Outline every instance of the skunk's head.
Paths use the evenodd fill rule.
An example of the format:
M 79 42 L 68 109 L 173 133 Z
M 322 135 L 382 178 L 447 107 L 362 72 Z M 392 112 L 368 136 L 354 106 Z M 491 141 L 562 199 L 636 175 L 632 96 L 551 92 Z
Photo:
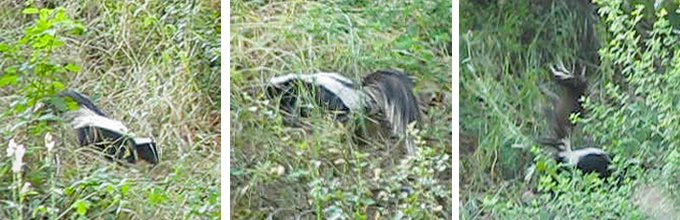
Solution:
M 153 165 L 157 164 L 159 160 L 155 141 L 153 138 L 133 138 L 134 147 L 137 154 L 141 159 Z

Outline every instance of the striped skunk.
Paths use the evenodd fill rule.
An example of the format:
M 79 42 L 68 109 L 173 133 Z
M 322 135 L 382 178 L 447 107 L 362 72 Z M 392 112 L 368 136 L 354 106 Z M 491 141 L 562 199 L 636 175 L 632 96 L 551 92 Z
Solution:
M 127 128 L 122 122 L 110 118 L 95 105 L 94 105 L 90 99 L 75 91 L 65 91 L 56 96 L 60 98 L 73 100 L 78 106 L 77 110 L 56 110 L 63 113 L 63 118 L 74 130 L 78 139 L 80 146 L 93 146 L 101 150 L 107 154 L 108 159 L 124 160 L 130 163 L 136 163 L 138 157 L 153 165 L 157 164 L 159 160 L 154 138 L 137 138 L 128 132 Z M 54 103 L 48 103 L 52 107 L 56 107 Z
M 551 66 L 549 67 L 553 75 L 554 80 L 562 87 L 563 92 L 559 97 L 553 93 L 543 88 L 540 89 L 550 98 L 553 108 L 544 110 L 549 121 L 549 124 L 554 133 L 555 138 L 545 138 L 537 140 L 539 143 L 554 147 L 559 151 L 555 155 L 556 161 L 571 165 L 582 171 L 586 174 L 596 172 L 600 177 L 605 179 L 610 176 L 611 172 L 609 168 L 611 160 L 608 154 L 600 149 L 591 147 L 580 149 L 572 149 L 571 144 L 571 136 L 573 125 L 569 119 L 571 114 L 583 114 L 583 108 L 579 100 L 582 95 L 584 97 L 587 84 L 583 75 L 579 76 L 571 75 L 566 69 L 560 61 L 556 67 Z
M 309 113 L 307 108 L 300 104 L 300 92 L 304 90 L 310 91 L 316 105 L 328 112 L 336 113 L 336 120 L 346 123 L 350 113 L 362 113 L 368 116 L 368 120 L 358 126 L 355 133 L 359 136 L 369 135 L 375 137 L 376 135 L 404 141 L 406 152 L 411 155 L 415 153 L 415 142 L 409 136 L 407 131 L 410 124 L 420 122 L 420 115 L 418 102 L 412 92 L 413 88 L 413 83 L 407 74 L 391 70 L 375 71 L 364 77 L 360 86 L 355 85 L 351 80 L 337 73 L 292 74 L 277 76 L 270 79 L 267 88 L 267 93 L 270 98 L 280 97 L 279 106 L 280 110 L 286 114 L 293 117 L 298 116 L 307 117 Z M 284 117 L 284 124 L 291 125 L 295 123 L 288 117 Z M 381 129 L 376 132 L 375 126 Z

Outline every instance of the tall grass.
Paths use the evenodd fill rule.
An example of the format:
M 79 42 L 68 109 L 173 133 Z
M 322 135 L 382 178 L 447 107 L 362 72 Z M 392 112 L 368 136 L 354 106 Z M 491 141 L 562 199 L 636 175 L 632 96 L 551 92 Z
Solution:
M 13 1 L 3 1 L 0 5 L 0 43 L 13 44 L 24 34 L 23 29 L 31 24 L 37 16 L 20 13 L 26 7 L 49 8 L 62 7 L 67 16 L 85 27 L 79 34 L 58 34 L 64 44 L 53 52 L 40 57 L 49 63 L 77 65 L 79 71 L 58 75 L 65 88 L 79 91 L 93 98 L 100 108 L 113 118 L 121 120 L 138 136 L 154 136 L 159 146 L 161 163 L 153 168 L 141 165 L 128 168 L 108 162 L 88 148 L 78 148 L 73 135 L 65 124 L 55 123 L 39 133 L 29 133 L 32 123 L 20 124 L 22 115 L 9 113 L 2 116 L 2 149 L 6 148 L 10 138 L 27 147 L 21 179 L 13 179 L 9 172 L 11 161 L 7 160 L 0 164 L 0 178 L 4 184 L 0 192 L 0 198 L 5 201 L 0 209 L 0 218 L 47 218 L 130 219 L 213 218 L 220 216 L 220 171 L 219 162 L 220 90 L 219 35 L 220 31 L 219 6 L 209 1 L 122 1 L 108 2 L 83 0 L 85 1 L 37 1 L 31 5 L 23 5 Z M 0 88 L 4 107 L 26 98 L 15 93 L 27 85 L 19 84 Z M 10 196 L 11 186 L 28 182 L 32 184 L 22 203 Z M 47 152 L 43 138 L 46 131 L 50 131 L 57 143 L 54 152 Z M 18 64 L 21 59 L 5 60 L 0 63 L 2 69 Z M 20 58 L 28 56 L 32 51 L 18 50 L 15 55 Z M 12 112 L 1 108 L 4 113 Z
M 541 114 L 544 103 L 548 103 L 538 89 L 539 84 L 554 89 L 550 81 L 550 73 L 546 71 L 546 65 L 559 58 L 567 60 L 582 60 L 592 63 L 592 53 L 596 52 L 598 46 L 577 36 L 588 36 L 588 30 L 584 19 L 591 15 L 586 12 L 582 14 L 573 12 L 567 2 L 537 1 L 520 1 L 515 4 L 492 3 L 480 4 L 468 2 L 461 5 L 461 20 L 460 55 L 461 75 L 459 84 L 461 89 L 460 114 L 463 139 L 471 139 L 473 143 L 463 144 L 461 152 L 462 191 L 486 191 L 491 184 L 516 178 L 524 173 L 524 168 L 532 161 L 528 152 L 513 147 L 530 147 L 532 135 L 550 135 L 544 131 L 546 121 Z M 584 48 L 579 51 L 573 48 Z
M 231 139 L 231 218 L 279 218 L 290 217 L 313 218 L 368 219 L 389 217 L 444 218 L 451 213 L 450 163 L 451 103 L 440 101 L 450 94 L 451 65 L 450 58 L 451 1 L 385 1 L 375 2 L 343 1 L 231 1 L 230 101 Z M 416 92 L 433 95 L 439 98 L 428 107 L 427 116 L 430 120 L 423 124 L 421 136 L 427 137 L 425 144 L 420 145 L 419 157 L 409 162 L 402 162 L 393 154 L 390 146 L 359 146 L 353 142 L 351 125 L 339 124 L 323 113 L 313 114 L 307 122 L 314 126 L 312 132 L 284 126 L 276 102 L 267 99 L 261 90 L 269 77 L 289 73 L 338 72 L 358 82 L 364 75 L 378 69 L 395 69 L 410 73 L 415 78 Z

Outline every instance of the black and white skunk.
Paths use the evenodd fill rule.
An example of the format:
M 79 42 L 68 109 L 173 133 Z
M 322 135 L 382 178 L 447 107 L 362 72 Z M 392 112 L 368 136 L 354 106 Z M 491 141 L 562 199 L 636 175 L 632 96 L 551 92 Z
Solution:
M 542 138 L 539 143 L 555 147 L 558 151 L 555 155 L 555 159 L 559 162 L 571 165 L 582 171 L 586 174 L 594 172 L 597 172 L 601 178 L 606 178 L 610 176 L 611 172 L 609 168 L 611 160 L 607 153 L 600 149 L 592 147 L 574 150 L 571 146 L 571 137 L 573 125 L 569 119 L 571 114 L 583 114 L 583 109 L 579 100 L 585 93 L 587 86 L 584 76 L 575 76 L 570 74 L 561 62 L 555 67 L 550 66 L 554 79 L 562 88 L 562 93 L 559 97 L 553 93 L 548 91 L 544 91 L 549 97 L 554 107 L 545 111 L 555 136 L 554 138 Z
M 130 163 L 136 163 L 138 157 L 155 166 L 159 161 L 156 144 L 153 138 L 137 138 L 128 132 L 128 128 L 120 121 L 110 118 L 92 103 L 90 99 L 77 92 L 71 91 L 64 91 L 57 96 L 66 99 L 72 99 L 78 106 L 78 110 L 69 110 L 63 113 L 63 118 L 75 130 L 80 146 L 93 146 L 101 150 L 107 154 L 107 158 L 111 159 L 124 160 Z
M 607 153 L 600 149 L 591 147 L 582 149 L 572 150 L 570 141 L 568 138 L 564 138 L 561 145 L 557 146 L 559 150 L 555 156 L 558 162 L 568 164 L 574 166 L 585 174 L 596 172 L 601 178 L 605 179 L 609 177 L 612 172 L 609 168 L 611 160 Z
M 389 139 L 403 140 L 408 154 L 413 154 L 415 150 L 415 144 L 412 138 L 407 134 L 408 126 L 412 123 L 420 121 L 420 114 L 417 100 L 413 94 L 413 83 L 407 74 L 391 70 L 374 72 L 364 77 L 359 87 L 349 79 L 337 73 L 293 74 L 274 77 L 269 80 L 267 91 L 270 97 L 280 97 L 279 107 L 285 114 L 305 116 L 309 115 L 307 106 L 301 105 L 300 95 L 301 91 L 308 91 L 316 105 L 321 107 L 326 111 L 335 113 L 338 121 L 347 122 L 349 113 L 364 113 L 369 119 L 367 123 L 380 127 L 384 132 L 376 132 L 380 135 L 385 132 Z M 359 125 L 370 133 L 375 133 L 373 128 L 367 128 Z M 284 123 L 292 123 L 284 117 Z

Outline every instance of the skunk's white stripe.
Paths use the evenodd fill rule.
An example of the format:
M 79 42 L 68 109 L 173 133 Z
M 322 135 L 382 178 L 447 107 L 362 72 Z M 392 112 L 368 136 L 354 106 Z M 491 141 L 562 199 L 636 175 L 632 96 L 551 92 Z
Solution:
M 572 151 L 571 147 L 571 143 L 569 138 L 563 138 L 559 141 L 561 141 L 563 145 L 561 147 L 560 145 L 560 150 L 562 150 L 564 152 L 570 152 Z
M 151 138 L 145 137 L 146 138 L 138 137 L 137 138 L 133 138 L 133 142 L 138 145 L 145 144 L 153 143 L 155 141 Z
M 580 159 L 586 156 L 587 155 L 606 155 L 606 154 L 603 150 L 596 148 L 583 148 L 585 149 L 581 149 L 573 151 L 572 152 L 567 158 L 569 160 L 570 164 L 577 165 L 578 165 Z
M 345 105 L 352 111 L 362 110 L 365 98 L 363 93 L 351 87 L 347 87 L 345 84 L 353 85 L 353 83 L 347 78 L 336 73 L 325 73 L 310 74 L 291 74 L 274 77 L 270 79 L 269 84 L 276 85 L 281 84 L 296 79 L 304 81 L 304 82 L 322 86 L 340 98 Z
M 310 82 L 309 79 L 318 78 L 318 77 L 331 78 L 338 81 L 342 81 L 344 83 L 349 84 L 353 84 L 353 82 L 349 79 L 337 73 L 319 72 L 320 73 L 308 74 L 294 74 L 296 73 L 279 76 L 276 76 L 270 79 L 270 83 L 273 84 L 279 84 L 284 83 L 293 79 L 301 79 Z
M 567 137 L 560 140 L 563 144 L 560 152 L 558 152 L 558 156 L 564 158 L 565 162 L 569 163 L 571 165 L 578 165 L 580 159 L 587 155 L 606 155 L 606 152 L 600 149 L 596 148 L 587 148 L 575 150 L 571 150 L 570 141 Z
M 129 135 L 128 129 L 122 122 L 105 117 L 99 115 L 87 108 L 81 106 L 77 111 L 72 111 L 65 113 L 67 118 L 71 118 L 71 124 L 74 129 L 78 129 L 90 126 L 95 127 L 106 129 L 115 132 L 119 133 L 122 135 Z
M 568 78 L 573 78 L 573 76 L 569 74 L 568 73 L 566 70 L 558 70 L 555 69 L 551 66 L 549 66 L 554 76 L 561 80 L 570 79 Z M 557 68 L 559 69 L 559 67 Z

